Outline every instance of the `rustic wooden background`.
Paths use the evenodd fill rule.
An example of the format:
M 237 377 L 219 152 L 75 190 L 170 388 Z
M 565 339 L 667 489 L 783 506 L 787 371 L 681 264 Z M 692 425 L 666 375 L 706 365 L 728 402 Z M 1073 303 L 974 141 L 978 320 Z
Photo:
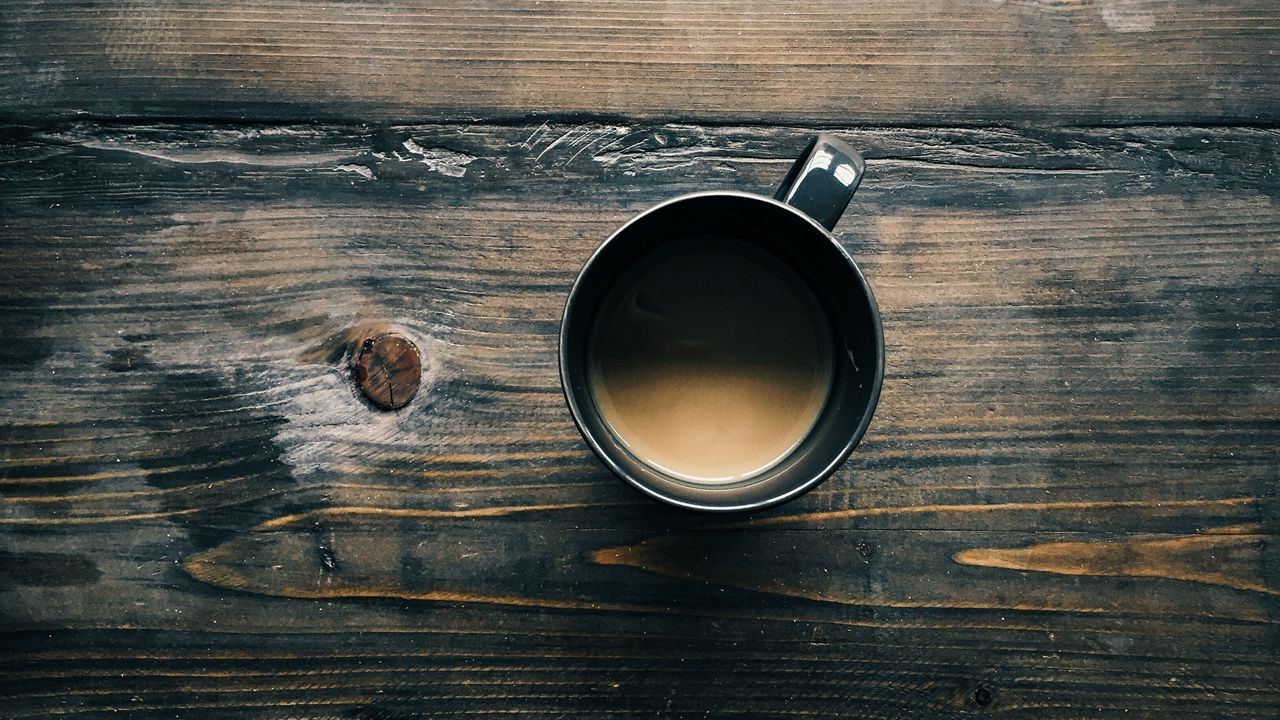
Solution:
M 0 6 L 0 616 L 0 716 L 11 718 L 807 717 L 1274 718 L 1280 715 L 1280 460 L 1280 6 L 1273 2 L 798 0 L 681 1 L 9 0 Z M 881 407 L 862 447 L 823 488 L 784 508 L 745 517 L 702 517 L 663 509 L 617 483 L 587 452 L 564 409 L 554 365 L 557 319 L 575 271 L 607 232 L 641 208 L 688 190 L 722 188 L 769 192 L 814 129 L 834 129 L 867 154 L 867 179 L 837 234 L 869 275 L 884 312 L 889 364 Z M 355 395 L 340 358 L 350 338 L 382 328 L 404 333 L 424 351 L 424 384 L 408 408 L 380 413 Z

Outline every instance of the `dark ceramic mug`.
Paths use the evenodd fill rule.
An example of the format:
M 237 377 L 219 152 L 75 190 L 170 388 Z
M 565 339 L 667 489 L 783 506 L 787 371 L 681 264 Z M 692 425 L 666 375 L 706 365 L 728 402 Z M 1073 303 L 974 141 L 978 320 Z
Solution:
M 703 192 L 676 198 L 647 210 L 620 228 L 590 256 L 570 292 L 562 320 L 559 354 L 561 380 L 571 414 L 588 445 L 606 466 L 628 483 L 653 498 L 687 509 L 714 511 L 743 511 L 778 504 L 799 496 L 824 481 L 853 450 L 865 432 L 875 410 L 883 378 L 884 352 L 881 318 L 871 290 L 859 268 L 830 233 L 859 185 L 865 166 L 859 154 L 830 134 L 819 134 L 797 160 L 773 198 L 739 192 Z M 758 474 L 733 483 L 709 485 L 682 479 L 659 469 L 631 451 L 601 418 L 588 377 L 594 316 L 625 271 L 659 249 L 686 237 L 713 234 L 760 247 L 796 271 L 816 297 L 831 331 L 832 379 L 825 403 L 811 431 L 784 459 Z

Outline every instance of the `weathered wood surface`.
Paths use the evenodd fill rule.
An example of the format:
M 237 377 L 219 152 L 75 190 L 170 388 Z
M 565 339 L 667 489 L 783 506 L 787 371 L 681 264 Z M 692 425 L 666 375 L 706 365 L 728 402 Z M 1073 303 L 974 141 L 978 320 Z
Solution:
M 90 124 L 10 130 L 0 156 L 0 400 L 5 428 L 0 436 L 0 714 L 16 718 L 70 716 L 385 718 L 522 714 L 534 716 L 1180 717 L 1273 718 L 1280 712 L 1280 559 L 1276 553 L 1280 375 L 1279 130 L 1259 127 L 1047 129 L 848 128 L 840 133 L 868 153 L 868 178 L 837 233 L 868 274 L 883 309 L 889 362 L 882 404 L 864 444 L 827 485 L 787 507 L 742 518 L 704 518 L 662 509 L 625 488 L 588 455 L 564 409 L 554 365 L 558 314 L 576 270 L 598 242 L 637 209 L 694 188 L 772 189 L 810 129 L 656 124 L 343 126 Z M 422 350 L 423 384 L 407 409 L 384 414 L 357 398 L 342 353 L 356 337 L 398 332 Z
M 1271 0 L 1207 3 L 1170 0 L 996 0 L 851 2 L 847 0 L 611 0 L 431 1 L 351 2 L 347 0 L 146 0 L 122 3 L 93 0 L 7 0 L 0 9 L 0 111 L 12 117 L 148 117 L 428 121 L 581 116 L 690 121 L 955 124 L 1177 122 L 1269 124 L 1280 112 L 1280 7 Z

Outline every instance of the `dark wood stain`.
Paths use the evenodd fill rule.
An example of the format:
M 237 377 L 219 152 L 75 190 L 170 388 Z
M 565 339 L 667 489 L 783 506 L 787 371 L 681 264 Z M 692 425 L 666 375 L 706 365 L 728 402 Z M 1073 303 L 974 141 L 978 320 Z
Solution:
M 9 589 L 13 586 L 50 587 L 82 586 L 95 583 L 103 574 L 91 558 L 63 553 L 43 552 L 18 552 L 0 551 L 0 591 Z
M 0 87 L 6 92 L 0 153 L 0 716 L 268 718 L 559 717 L 1274 718 L 1280 714 L 1280 566 L 1276 558 L 1280 375 L 1280 145 L 1276 6 L 1266 3 L 683 3 L 189 3 L 103 5 L 18 0 L 0 12 Z M 816 129 L 833 130 L 867 153 L 868 178 L 835 234 L 869 276 L 884 314 L 889 364 L 880 408 L 864 444 L 827 484 L 792 505 L 744 517 L 700 517 L 651 504 L 612 478 L 585 448 L 564 407 L 556 371 L 557 323 L 573 276 L 598 243 L 636 211 L 687 191 L 722 188 L 768 193 Z M 351 369 L 367 339 L 408 338 L 423 360 L 412 401 L 394 413 L 356 399 Z M 384 383 L 372 396 L 399 405 L 410 386 Z

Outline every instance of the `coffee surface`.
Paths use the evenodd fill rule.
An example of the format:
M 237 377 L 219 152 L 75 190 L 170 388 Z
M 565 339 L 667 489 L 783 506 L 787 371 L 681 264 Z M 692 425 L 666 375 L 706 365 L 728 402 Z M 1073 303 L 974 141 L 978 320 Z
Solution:
M 641 460 L 671 476 L 706 484 L 730 483 L 761 473 L 786 458 L 813 428 L 828 395 L 832 374 L 830 330 L 820 306 L 800 276 L 782 261 L 749 243 L 727 239 L 705 238 L 680 241 L 643 259 L 625 273 L 601 305 L 589 342 L 589 385 L 601 415 L 619 441 Z

